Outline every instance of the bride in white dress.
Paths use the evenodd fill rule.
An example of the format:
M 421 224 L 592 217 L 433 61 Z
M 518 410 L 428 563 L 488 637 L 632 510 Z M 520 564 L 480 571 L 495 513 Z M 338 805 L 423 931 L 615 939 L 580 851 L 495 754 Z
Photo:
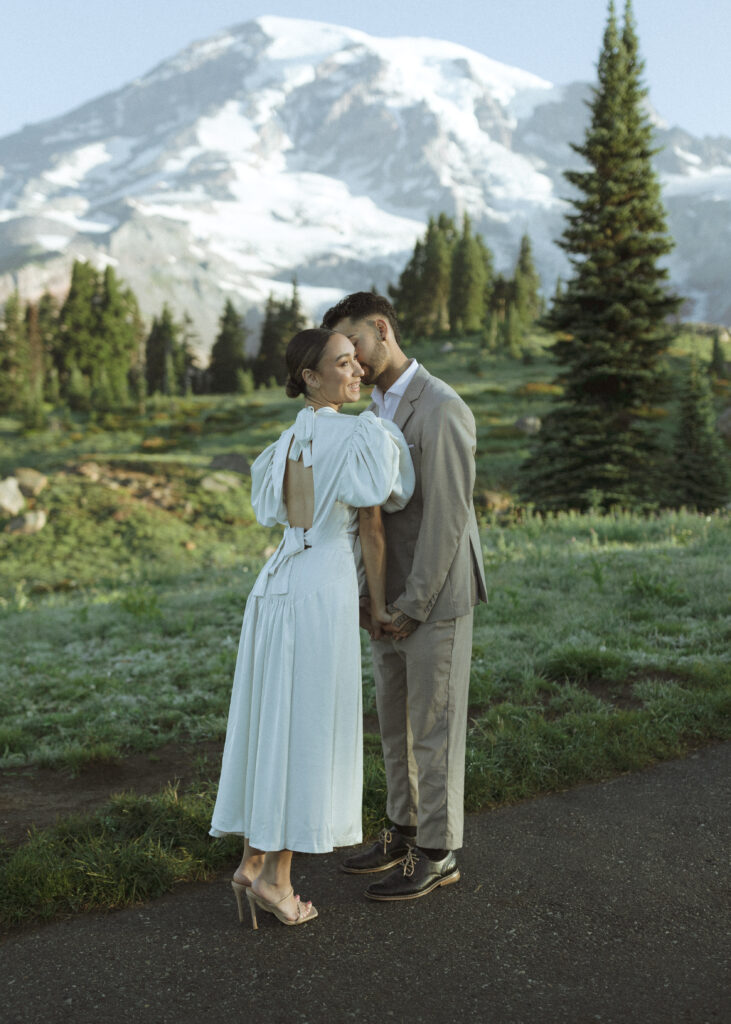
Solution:
M 391 620 L 385 609 L 385 547 L 379 506 L 390 512 L 403 508 L 414 490 L 414 473 L 407 445 L 397 427 L 366 412 L 356 417 L 338 414 L 342 404 L 359 400 L 361 371 L 350 339 L 336 332 L 314 328 L 295 335 L 287 349 L 288 396 L 305 395 L 305 405 L 292 425 L 252 465 L 252 506 L 263 526 L 284 525 L 284 538 L 261 572 L 247 600 L 234 679 L 219 788 L 210 831 L 216 837 L 234 833 L 244 837 L 244 855 L 232 881 L 242 919 L 242 896 L 247 895 L 255 928 L 257 907 L 272 913 L 286 924 L 299 924 L 318 916 L 315 907 L 294 895 L 290 880 L 292 851 L 319 853 L 361 842 L 362 754 L 362 713 L 357 558 L 360 547 L 371 599 L 371 630 L 377 634 Z

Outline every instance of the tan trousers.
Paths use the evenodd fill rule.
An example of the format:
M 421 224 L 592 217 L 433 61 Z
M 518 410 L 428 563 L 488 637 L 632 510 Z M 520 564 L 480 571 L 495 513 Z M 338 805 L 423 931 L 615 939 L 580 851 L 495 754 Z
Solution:
M 472 610 L 468 615 L 455 619 L 422 624 L 405 640 L 383 639 L 372 643 L 377 706 L 388 787 L 387 814 L 394 824 L 417 826 L 417 845 L 429 848 L 459 849 L 463 840 L 465 747 L 473 620 Z

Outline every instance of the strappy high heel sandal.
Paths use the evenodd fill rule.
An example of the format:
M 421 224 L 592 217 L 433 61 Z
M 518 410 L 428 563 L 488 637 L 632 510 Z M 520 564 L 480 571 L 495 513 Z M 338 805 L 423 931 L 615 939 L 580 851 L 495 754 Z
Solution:
M 319 915 L 316 909 L 311 903 L 309 909 L 305 912 L 301 903 L 297 897 L 298 917 L 294 920 L 289 919 L 280 908 L 281 903 L 294 893 L 292 888 L 279 902 L 271 903 L 258 896 L 248 887 L 241 887 L 245 888 L 251 914 L 253 927 L 256 931 L 258 927 L 256 908 L 258 907 L 265 912 L 271 913 L 284 924 L 290 926 L 302 924 L 314 919 Z
M 231 884 L 233 890 L 236 898 L 238 909 L 239 922 L 243 923 L 244 919 L 243 902 L 243 895 L 249 891 L 251 885 L 245 885 L 232 879 Z

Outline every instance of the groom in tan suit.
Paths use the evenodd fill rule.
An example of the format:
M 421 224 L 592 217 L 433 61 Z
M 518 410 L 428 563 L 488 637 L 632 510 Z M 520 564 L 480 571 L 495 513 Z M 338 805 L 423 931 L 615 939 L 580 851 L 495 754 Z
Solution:
M 342 866 L 349 873 L 372 873 L 394 868 L 382 881 L 369 885 L 365 895 L 376 900 L 414 899 L 460 878 L 454 851 L 462 846 L 465 745 L 474 604 L 487 597 L 479 537 L 472 499 L 475 475 L 475 422 L 468 407 L 453 389 L 403 353 L 395 310 L 384 297 L 362 291 L 346 297 L 324 315 L 323 326 L 342 332 L 352 341 L 367 384 L 374 384 L 370 410 L 397 423 L 406 437 L 416 470 L 416 490 L 406 509 L 384 517 L 387 549 L 386 597 L 394 617 L 390 635 L 372 643 L 378 713 L 388 785 L 387 812 L 393 826 L 383 830 L 375 846 L 346 860 Z M 369 627 L 365 612 L 361 623 Z

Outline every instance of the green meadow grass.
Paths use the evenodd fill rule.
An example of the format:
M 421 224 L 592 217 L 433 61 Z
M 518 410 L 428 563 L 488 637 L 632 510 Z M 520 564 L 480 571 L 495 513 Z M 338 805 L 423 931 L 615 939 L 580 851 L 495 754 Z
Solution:
M 250 510 L 248 478 L 229 493 L 212 495 L 200 486 L 212 456 L 234 450 L 252 459 L 291 419 L 296 407 L 276 389 L 240 399 L 196 399 L 151 403 L 148 419 L 91 424 L 72 420 L 40 435 L 24 435 L 9 421 L 0 422 L 0 475 L 19 465 L 36 465 L 51 477 L 37 504 L 49 510 L 49 526 L 32 538 L 0 533 L 0 768 L 7 770 L 45 766 L 75 772 L 94 769 L 92 764 L 175 742 L 190 748 L 192 763 L 199 740 L 222 740 L 244 604 L 256 573 L 280 533 L 258 527 Z M 645 518 L 628 513 L 541 516 L 529 512 L 501 518 L 482 513 L 482 544 L 491 602 L 476 611 L 466 766 L 466 806 L 476 811 L 631 770 L 729 736 L 731 681 L 731 520 L 726 512 L 707 517 L 679 510 Z M 118 907 L 155 896 L 181 880 L 207 877 L 237 856 L 238 841 L 210 841 L 206 835 L 219 765 L 199 760 L 196 781 L 184 791 L 170 785 L 155 795 L 119 794 L 94 813 L 32 832 L 20 847 L 0 846 L 0 919 L 7 925 L 100 907 Z M 418 346 L 416 356 L 459 388 L 475 412 L 480 437 L 477 488 L 509 491 L 526 441 L 511 428 L 517 416 L 546 410 L 551 368 L 539 345 L 530 365 L 493 356 L 477 358 L 476 349 L 465 343 L 444 354 L 436 343 Z M 91 459 L 121 471 L 133 467 L 165 479 L 176 502 L 167 510 L 74 474 L 69 466 Z M 365 736 L 364 829 L 377 831 L 385 812 L 385 781 L 378 736 Z M 370 654 L 363 643 L 365 711 L 375 711 Z

